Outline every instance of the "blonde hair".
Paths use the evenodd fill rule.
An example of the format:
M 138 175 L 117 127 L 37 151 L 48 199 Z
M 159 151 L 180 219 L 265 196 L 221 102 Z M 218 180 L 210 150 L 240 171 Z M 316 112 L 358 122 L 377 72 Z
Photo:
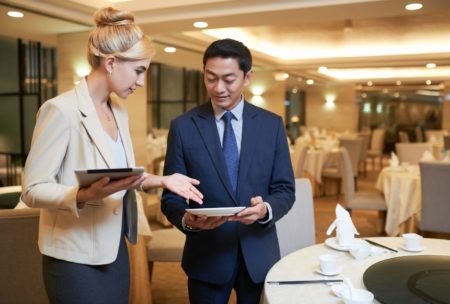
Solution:
M 96 28 L 89 34 L 87 57 L 88 61 L 92 68 L 97 68 L 100 64 L 101 58 L 111 55 L 123 60 L 130 61 L 151 59 L 155 53 L 155 49 L 148 36 L 145 35 L 139 26 L 134 23 L 134 17 L 130 12 L 117 10 L 111 7 L 97 10 L 94 15 L 94 20 L 96 24 Z

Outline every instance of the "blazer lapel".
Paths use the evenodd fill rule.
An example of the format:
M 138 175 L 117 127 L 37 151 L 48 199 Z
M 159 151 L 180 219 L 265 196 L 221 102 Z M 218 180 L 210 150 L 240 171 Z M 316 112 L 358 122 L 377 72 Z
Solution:
M 84 78 L 75 89 L 76 90 L 78 106 L 82 116 L 81 122 L 85 128 L 88 134 L 97 148 L 100 154 L 109 168 L 115 168 L 115 161 L 113 156 L 112 151 L 105 137 L 104 131 L 98 118 L 95 109 L 94 104 L 89 94 L 87 86 Z
M 204 142 L 209 155 L 213 162 L 216 171 L 230 196 L 235 204 L 238 205 L 230 183 L 224 158 L 216 125 L 214 113 L 210 102 L 200 108 L 199 109 L 198 115 L 193 117 L 193 121 L 197 128 Z
M 255 135 L 258 133 L 258 126 L 257 111 L 255 111 L 255 107 L 247 102 L 245 102 L 243 112 L 243 121 L 242 134 L 240 155 L 239 168 L 238 174 L 237 193 L 239 193 L 239 190 L 242 185 L 245 185 L 245 179 L 251 163 L 253 156 L 256 152 L 256 145 L 258 136 Z

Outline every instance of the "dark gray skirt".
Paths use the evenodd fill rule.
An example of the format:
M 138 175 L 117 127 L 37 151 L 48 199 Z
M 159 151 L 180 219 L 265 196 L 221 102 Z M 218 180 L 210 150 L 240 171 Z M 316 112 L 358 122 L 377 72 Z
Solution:
M 112 304 L 127 304 L 129 300 L 130 276 L 129 259 L 128 252 L 125 240 L 125 218 L 122 221 L 122 235 L 117 258 L 112 264 L 98 265 L 88 265 L 69 262 L 43 255 L 43 276 L 47 294 L 51 303 L 58 304 L 81 304 Z

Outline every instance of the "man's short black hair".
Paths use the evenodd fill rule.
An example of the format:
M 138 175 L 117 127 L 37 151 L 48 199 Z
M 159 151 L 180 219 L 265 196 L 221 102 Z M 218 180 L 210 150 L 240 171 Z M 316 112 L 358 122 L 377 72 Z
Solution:
M 224 39 L 218 40 L 212 43 L 206 50 L 203 57 L 203 66 L 204 68 L 208 59 L 217 57 L 224 58 L 233 58 L 237 60 L 239 65 L 239 69 L 243 71 L 245 76 L 252 68 L 252 56 L 249 50 L 242 42 L 228 38 Z

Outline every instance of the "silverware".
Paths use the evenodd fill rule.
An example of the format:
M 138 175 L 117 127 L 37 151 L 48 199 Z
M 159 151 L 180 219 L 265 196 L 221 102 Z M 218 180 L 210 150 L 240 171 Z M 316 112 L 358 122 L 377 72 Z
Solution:
M 378 243 L 367 239 L 364 240 L 371 244 L 375 246 L 376 246 L 389 250 L 393 252 L 398 252 L 398 251 L 394 249 Z
M 344 281 L 340 279 L 336 279 L 334 280 L 305 280 L 287 281 L 267 281 L 268 284 L 282 285 L 286 285 L 305 284 L 326 283 L 341 283 Z

